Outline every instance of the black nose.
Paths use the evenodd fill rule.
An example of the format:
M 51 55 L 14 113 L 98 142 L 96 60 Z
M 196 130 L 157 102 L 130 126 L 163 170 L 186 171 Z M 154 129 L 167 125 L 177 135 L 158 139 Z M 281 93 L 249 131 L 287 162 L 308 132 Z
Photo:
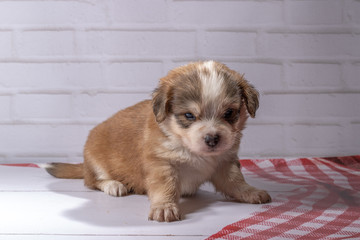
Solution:
M 214 147 L 218 144 L 220 140 L 220 136 L 218 135 L 211 135 L 209 134 L 205 136 L 205 143 L 210 147 Z

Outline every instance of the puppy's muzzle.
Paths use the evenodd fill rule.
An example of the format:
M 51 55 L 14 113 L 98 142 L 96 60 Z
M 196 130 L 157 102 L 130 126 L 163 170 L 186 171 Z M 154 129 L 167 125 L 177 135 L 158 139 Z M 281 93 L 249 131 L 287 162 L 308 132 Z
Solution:
M 207 146 L 211 147 L 212 148 L 213 148 L 218 144 L 220 140 L 220 136 L 216 134 L 214 135 L 210 134 L 207 134 L 204 139 L 205 142 Z

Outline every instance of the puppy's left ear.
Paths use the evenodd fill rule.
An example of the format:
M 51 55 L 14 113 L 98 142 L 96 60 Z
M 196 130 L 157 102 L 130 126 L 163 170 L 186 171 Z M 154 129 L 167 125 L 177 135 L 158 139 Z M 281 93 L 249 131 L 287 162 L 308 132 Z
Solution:
M 155 89 L 152 95 L 152 100 L 153 112 L 155 116 L 157 122 L 160 123 L 164 121 L 167 115 L 170 110 L 170 100 L 171 92 L 170 87 L 166 86 L 168 85 L 163 83 L 165 82 L 160 82 L 159 87 Z
M 243 100 L 245 102 L 248 112 L 252 118 L 255 118 L 256 110 L 258 109 L 259 105 L 259 93 L 254 87 L 254 86 L 249 83 L 248 82 L 244 77 L 244 75 L 239 75 L 241 74 L 236 73 L 237 82 L 239 87 L 240 87 Z

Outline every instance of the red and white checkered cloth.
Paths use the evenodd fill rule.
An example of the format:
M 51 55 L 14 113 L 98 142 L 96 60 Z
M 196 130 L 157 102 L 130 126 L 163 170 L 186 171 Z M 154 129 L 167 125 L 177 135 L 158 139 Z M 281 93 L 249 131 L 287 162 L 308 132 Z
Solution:
M 277 188 L 280 194 L 273 197 L 272 203 L 263 205 L 260 211 L 256 212 L 250 217 L 228 225 L 219 232 L 209 237 L 208 240 L 221 239 L 254 239 L 258 240 L 265 239 L 281 240 L 294 239 L 360 239 L 360 156 L 329 158 L 274 159 L 260 160 L 241 160 L 243 175 L 263 181 Z M 4 165 L 34 167 L 39 167 L 35 164 L 0 164 Z M 290 185 L 292 190 L 284 190 L 284 186 Z
M 360 156 L 339 158 L 312 158 L 290 159 L 244 160 L 240 160 L 242 167 L 245 176 L 253 177 L 271 184 L 278 188 L 281 193 L 273 198 L 273 202 L 262 206 L 260 211 L 256 212 L 250 217 L 229 225 L 207 239 L 220 239 L 284 239 L 360 239 Z M 289 191 L 281 191 L 282 186 L 289 184 L 296 187 Z

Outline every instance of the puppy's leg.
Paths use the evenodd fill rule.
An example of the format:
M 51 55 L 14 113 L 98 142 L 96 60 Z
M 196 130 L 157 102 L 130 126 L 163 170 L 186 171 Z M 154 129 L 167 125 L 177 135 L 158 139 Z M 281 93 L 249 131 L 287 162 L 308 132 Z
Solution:
M 95 182 L 97 189 L 98 189 L 104 192 L 109 195 L 119 197 L 117 196 L 122 196 L 126 195 L 128 191 L 127 190 L 126 186 L 124 186 L 121 182 L 114 180 L 100 180 Z
M 230 161 L 224 161 L 219 167 L 216 172 L 213 176 L 211 180 L 217 190 L 234 199 L 240 202 L 251 203 L 256 204 L 267 203 L 271 201 L 271 197 L 266 191 L 255 188 L 246 183 L 240 169 L 240 165 L 237 159 Z
M 85 178 L 85 185 L 90 188 L 95 190 L 99 190 L 109 195 L 117 197 L 121 196 L 125 196 L 128 192 L 128 191 L 125 185 L 118 181 L 109 179 L 105 180 L 90 179 Z
M 151 207 L 149 215 L 149 220 L 155 220 L 161 222 L 167 222 L 176 221 L 181 219 L 181 215 L 179 209 L 179 188 L 177 182 L 177 174 L 175 170 L 170 166 L 157 166 L 152 168 L 153 170 L 148 175 L 147 179 L 148 191 L 148 195 L 151 203 Z
M 100 190 L 111 196 L 122 196 L 127 195 L 128 191 L 125 185 L 124 186 L 121 182 L 114 180 L 112 180 L 110 175 L 106 173 L 104 169 L 103 169 L 98 165 L 94 163 L 89 164 L 88 160 L 84 165 L 84 179 L 85 185 L 91 189 L 98 190 Z

